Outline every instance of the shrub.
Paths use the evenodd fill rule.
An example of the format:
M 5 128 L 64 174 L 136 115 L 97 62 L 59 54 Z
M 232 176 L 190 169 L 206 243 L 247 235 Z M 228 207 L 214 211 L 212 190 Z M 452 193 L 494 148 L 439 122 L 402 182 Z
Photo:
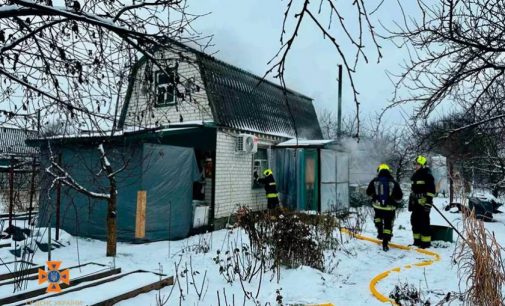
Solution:
M 334 237 L 335 229 L 340 225 L 335 217 L 329 215 L 313 214 L 312 215 L 287 211 L 282 209 L 279 209 L 267 212 L 253 212 L 245 208 L 241 208 L 239 212 L 238 225 L 245 230 L 251 243 L 252 249 L 256 252 L 263 252 L 266 250 L 274 268 L 278 269 L 282 265 L 290 268 L 294 268 L 303 265 L 309 266 L 320 270 L 324 270 L 324 259 L 323 250 L 335 247 L 339 241 Z
M 350 199 L 350 206 L 353 207 L 371 206 L 371 201 L 369 197 L 364 193 L 359 191 L 360 190 L 353 190 L 355 191 L 351 191 L 349 195 Z
M 466 279 L 466 283 L 469 287 L 464 294 L 465 305 L 480 305 L 493 306 L 504 305 L 504 300 L 502 289 L 505 285 L 505 266 L 502 258 L 502 254 L 505 250 L 497 242 L 494 234 L 485 229 L 483 222 L 476 219 L 473 210 L 464 220 L 464 226 L 466 237 L 465 241 L 461 241 L 454 259 L 458 262 L 459 268 L 459 272 L 464 276 L 460 279 Z

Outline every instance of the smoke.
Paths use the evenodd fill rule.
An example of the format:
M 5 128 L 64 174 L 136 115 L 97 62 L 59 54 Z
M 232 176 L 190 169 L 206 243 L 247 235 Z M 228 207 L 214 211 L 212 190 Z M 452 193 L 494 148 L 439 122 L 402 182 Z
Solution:
M 387 153 L 389 145 L 382 140 L 372 139 L 361 139 L 358 143 L 356 139 L 350 138 L 343 138 L 340 144 L 342 149 L 349 154 L 349 158 L 350 176 L 349 175 L 350 184 L 356 184 L 361 185 L 368 184 L 372 178 L 376 176 L 377 172 L 376 171 L 379 164 L 386 163 L 390 158 Z

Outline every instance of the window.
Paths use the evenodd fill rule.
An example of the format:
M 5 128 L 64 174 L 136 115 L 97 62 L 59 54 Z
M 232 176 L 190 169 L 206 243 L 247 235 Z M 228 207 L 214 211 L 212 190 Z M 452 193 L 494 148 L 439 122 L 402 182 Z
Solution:
M 155 75 L 156 96 L 155 107 L 160 107 L 172 105 L 176 105 L 176 90 L 175 73 L 175 69 L 173 68 L 171 69 L 166 69 L 169 74 L 168 75 L 161 71 L 157 71 Z
M 252 187 L 255 188 L 261 188 L 264 186 L 262 185 L 257 183 L 254 179 L 254 173 L 256 172 L 260 178 L 261 177 L 263 176 L 263 171 L 268 168 L 268 158 L 267 149 L 265 148 L 258 148 L 258 150 L 253 156 L 253 167 L 252 171 L 253 173 L 253 180 Z

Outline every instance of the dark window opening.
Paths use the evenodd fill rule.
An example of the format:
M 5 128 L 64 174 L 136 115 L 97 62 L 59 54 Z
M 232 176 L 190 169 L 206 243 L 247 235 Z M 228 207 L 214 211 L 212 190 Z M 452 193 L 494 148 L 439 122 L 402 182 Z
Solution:
M 254 178 L 254 173 L 256 172 L 260 178 L 261 177 L 263 176 L 263 171 L 267 169 L 268 169 L 268 156 L 267 149 L 265 148 L 258 148 L 258 150 L 253 156 L 253 170 L 252 168 L 253 175 L 253 179 L 252 188 L 254 189 L 261 188 L 264 186 L 258 183 L 257 183 L 255 179 Z
M 175 69 L 166 69 L 169 74 L 168 75 L 161 71 L 157 71 L 155 76 L 156 78 L 156 96 L 155 107 L 160 107 L 174 105 L 176 104 L 176 86 L 175 73 Z

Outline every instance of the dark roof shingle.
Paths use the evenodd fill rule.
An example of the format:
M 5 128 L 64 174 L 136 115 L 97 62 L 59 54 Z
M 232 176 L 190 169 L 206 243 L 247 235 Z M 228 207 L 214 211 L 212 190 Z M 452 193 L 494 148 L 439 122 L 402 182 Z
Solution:
M 231 127 L 237 129 L 250 130 L 264 133 L 291 136 L 295 136 L 295 125 L 299 137 L 309 139 L 321 139 L 322 135 L 316 113 L 311 99 L 288 89 L 286 91 L 281 87 L 245 71 L 204 54 L 198 53 L 198 60 L 207 95 L 214 115 L 214 119 L 218 125 Z M 288 103 L 292 114 L 292 118 L 288 109 Z
M 0 127 L 0 155 L 31 155 L 37 153 L 37 148 L 28 146 L 25 142 L 28 138 L 33 138 L 37 137 L 37 132 L 28 130 L 16 129 L 14 128 Z

